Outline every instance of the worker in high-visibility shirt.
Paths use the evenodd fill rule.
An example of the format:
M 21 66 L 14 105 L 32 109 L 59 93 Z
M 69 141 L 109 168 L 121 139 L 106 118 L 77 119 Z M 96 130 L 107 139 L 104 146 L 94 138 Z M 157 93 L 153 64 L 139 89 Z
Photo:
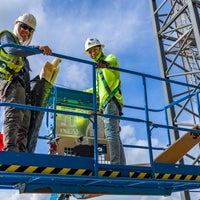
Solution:
M 105 56 L 102 50 L 104 47 L 97 38 L 88 38 L 85 43 L 85 53 L 89 55 L 92 60 L 97 63 L 96 68 L 97 79 L 96 86 L 97 97 L 99 102 L 99 111 L 105 114 L 111 115 L 118 116 L 122 115 L 123 100 L 120 88 L 120 72 L 117 70 L 113 70 L 105 67 L 109 66 L 118 68 L 119 66 L 118 62 L 116 57 L 112 54 Z M 115 118 L 104 118 L 105 133 L 110 149 L 110 160 L 111 164 L 120 164 L 125 165 L 126 161 L 123 147 L 120 136 L 120 131 L 121 129 L 119 123 L 121 122 Z M 92 89 L 89 89 L 88 92 L 92 92 Z
M 9 46 L 0 49 L 0 100 L 4 102 L 11 103 L 30 105 L 31 103 L 30 90 L 30 76 L 29 72 L 31 71 L 27 57 L 36 54 L 32 51 Z M 4 151 L 14 151 L 27 152 L 27 139 L 28 131 L 30 124 L 30 120 L 31 114 L 30 110 L 21 109 L 7 106 L 5 108 L 5 114 L 3 127 L 4 141 Z M 14 28 L 13 32 L 5 30 L 0 33 L 0 45 L 11 44 L 29 46 L 33 36 L 36 26 L 36 20 L 33 15 L 28 13 L 24 13 L 23 15 L 19 16 L 15 22 Z M 42 51 L 43 55 L 52 55 L 52 50 L 47 46 L 32 46 L 32 48 L 37 48 Z

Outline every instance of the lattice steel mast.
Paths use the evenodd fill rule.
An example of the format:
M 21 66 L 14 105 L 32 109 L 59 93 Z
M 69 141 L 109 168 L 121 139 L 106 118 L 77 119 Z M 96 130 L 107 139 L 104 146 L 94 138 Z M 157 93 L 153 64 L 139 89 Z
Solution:
M 149 0 L 150 4 L 154 30 L 158 54 L 160 68 L 160 72 L 162 77 L 187 83 L 189 85 L 182 87 L 174 85 L 176 84 L 171 85 L 168 83 L 163 83 L 166 103 L 168 104 L 188 94 L 196 92 L 189 87 L 190 84 L 200 85 L 200 34 L 200 20 L 199 16 L 200 12 L 200 1 L 190 0 Z M 199 124 L 199 108 L 197 108 L 196 103 L 193 98 L 189 98 L 179 103 L 178 103 L 168 111 L 168 115 L 169 125 L 173 126 L 192 127 L 196 124 Z M 171 130 L 171 138 L 173 143 L 179 137 L 180 133 L 177 131 Z M 199 156 L 195 157 L 188 155 L 189 157 L 193 159 L 193 164 L 199 164 Z M 183 199 L 190 200 L 189 193 L 185 192 Z M 182 164 L 185 160 L 181 160 Z M 198 148 L 198 153 L 199 151 L 199 145 Z

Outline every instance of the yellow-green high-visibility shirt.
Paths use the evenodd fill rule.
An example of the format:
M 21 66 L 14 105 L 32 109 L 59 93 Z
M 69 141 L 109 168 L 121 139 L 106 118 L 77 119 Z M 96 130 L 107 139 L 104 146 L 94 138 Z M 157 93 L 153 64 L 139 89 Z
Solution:
M 107 83 L 108 87 L 110 88 L 111 92 L 117 88 L 119 88 L 118 89 L 114 95 L 122 107 L 123 105 L 123 100 L 122 95 L 120 89 L 120 71 L 114 70 L 107 68 L 101 68 L 104 78 Z M 97 71 L 96 76 L 97 74 L 96 87 L 97 96 L 99 103 L 99 110 L 102 111 L 104 102 L 105 102 L 109 95 L 107 90 L 106 89 L 101 77 L 100 76 L 97 68 Z M 101 60 L 107 62 L 109 66 L 118 68 L 119 66 L 116 56 L 112 54 L 110 54 L 106 56 L 103 55 L 103 52 L 98 61 L 93 60 L 96 62 L 97 62 Z M 92 89 L 89 89 L 88 92 L 92 92 Z

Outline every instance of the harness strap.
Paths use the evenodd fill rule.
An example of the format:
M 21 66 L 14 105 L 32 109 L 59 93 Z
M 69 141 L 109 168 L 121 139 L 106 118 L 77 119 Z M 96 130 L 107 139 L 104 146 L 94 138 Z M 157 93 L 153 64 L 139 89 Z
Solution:
M 122 114 L 123 116 L 122 109 L 122 108 L 120 104 L 116 98 L 115 95 L 117 91 L 121 91 L 119 90 L 119 86 L 117 86 L 112 92 L 108 85 L 104 77 L 102 70 L 99 68 L 98 67 L 98 72 L 100 76 L 105 88 L 107 91 L 109 95 L 104 102 L 102 106 L 103 108 L 104 109 L 108 103 L 112 100 L 114 101 L 118 108 L 120 117 Z

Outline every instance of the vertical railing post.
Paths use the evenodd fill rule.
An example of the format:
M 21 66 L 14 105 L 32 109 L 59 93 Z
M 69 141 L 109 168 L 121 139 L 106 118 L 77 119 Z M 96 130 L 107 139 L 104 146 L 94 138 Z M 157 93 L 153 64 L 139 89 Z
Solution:
M 148 105 L 147 89 L 146 84 L 146 79 L 143 75 L 142 77 L 144 90 L 144 95 L 145 111 L 146 126 L 147 134 L 148 144 L 150 163 L 152 170 L 152 179 L 155 179 L 155 169 L 153 159 L 153 153 L 152 148 L 151 137 L 151 133 L 149 120 Z
M 199 94 L 200 90 L 197 91 L 199 92 L 196 92 L 195 96 L 196 94 L 197 105 L 198 113 L 199 123 L 200 121 L 200 107 Z
M 167 108 L 164 109 L 165 114 L 165 118 L 167 127 L 167 133 L 169 144 L 167 145 L 171 145 L 171 139 L 170 134 L 169 123 L 167 114 L 168 112 L 167 113 Z
M 53 138 L 56 138 L 57 133 L 56 132 L 57 127 L 56 126 L 57 122 L 56 124 L 56 119 L 57 113 L 53 113 L 54 117 L 53 118 L 53 124 L 54 124 L 52 132 L 53 134 Z M 57 90 L 54 86 L 53 89 L 53 109 L 57 110 L 56 109 L 57 101 Z
M 97 65 L 93 64 L 92 70 L 93 80 L 93 110 L 94 116 L 93 114 L 94 119 L 93 123 L 94 137 L 94 174 L 97 178 L 98 174 L 98 136 L 97 125 L 98 127 L 97 118 L 97 103 L 96 86 L 96 66 Z

